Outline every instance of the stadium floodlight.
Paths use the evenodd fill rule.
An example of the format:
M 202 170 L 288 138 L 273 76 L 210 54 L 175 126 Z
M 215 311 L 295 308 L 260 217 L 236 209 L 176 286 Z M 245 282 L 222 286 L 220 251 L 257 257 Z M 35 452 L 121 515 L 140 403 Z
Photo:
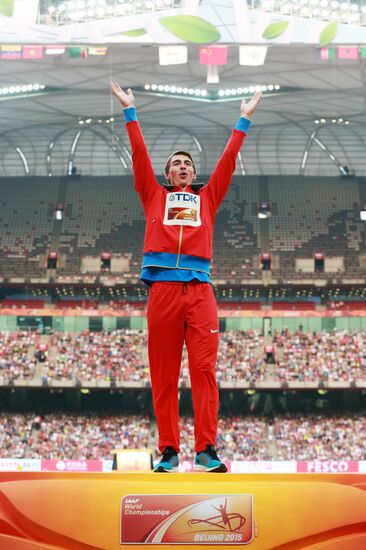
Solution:
M 261 91 L 268 95 L 272 93 L 281 90 L 281 93 L 297 90 L 296 88 L 282 87 L 278 84 L 262 84 L 252 85 L 248 87 L 229 88 L 216 90 L 208 90 L 200 88 L 191 88 L 174 85 L 163 84 L 147 83 L 140 87 L 134 87 L 136 91 L 161 95 L 165 95 L 168 97 L 189 96 L 189 99 L 194 99 L 200 101 L 231 101 L 236 99 L 237 97 L 250 96 L 256 91 Z
M 46 86 L 42 84 L 37 83 L 35 84 L 20 84 L 8 86 L 9 87 L 0 88 L 0 96 L 9 96 L 8 99 L 12 99 L 20 96 L 21 97 L 30 93 L 36 93 L 38 94 L 40 90 L 45 90 Z

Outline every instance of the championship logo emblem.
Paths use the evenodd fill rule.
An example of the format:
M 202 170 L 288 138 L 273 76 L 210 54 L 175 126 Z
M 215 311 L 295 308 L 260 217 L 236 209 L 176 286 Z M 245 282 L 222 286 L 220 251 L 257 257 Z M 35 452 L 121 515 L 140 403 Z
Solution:
M 197 543 L 226 545 L 235 544 L 249 544 L 253 537 L 253 499 L 251 495 L 130 495 L 122 500 L 121 519 L 121 543 L 143 542 L 152 544 Z

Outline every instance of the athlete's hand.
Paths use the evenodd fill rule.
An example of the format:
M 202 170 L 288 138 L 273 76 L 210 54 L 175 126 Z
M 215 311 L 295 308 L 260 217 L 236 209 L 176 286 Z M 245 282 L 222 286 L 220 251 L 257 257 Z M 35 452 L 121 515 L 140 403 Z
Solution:
M 131 89 L 129 87 L 126 94 L 117 82 L 113 82 L 109 83 L 111 84 L 111 89 L 113 93 L 119 101 L 123 107 L 124 108 L 133 107 L 134 105 L 134 97 Z
M 248 103 L 245 99 L 242 100 L 241 107 L 241 116 L 245 117 L 246 118 L 251 119 L 256 110 L 257 106 L 260 101 L 262 96 L 262 92 L 258 91 L 253 96 Z

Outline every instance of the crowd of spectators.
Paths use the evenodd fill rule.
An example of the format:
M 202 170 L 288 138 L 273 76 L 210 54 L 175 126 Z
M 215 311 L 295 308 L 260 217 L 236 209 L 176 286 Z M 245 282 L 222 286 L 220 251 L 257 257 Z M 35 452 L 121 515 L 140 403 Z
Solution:
M 307 416 L 309 417 L 283 418 L 274 422 L 273 427 L 277 450 L 277 459 L 282 460 L 288 460 L 293 459 L 300 460 L 366 460 L 366 416 L 336 416 L 332 417 L 320 416 Z
M 32 447 L 33 443 L 32 430 L 34 415 L 32 414 L 12 414 L 0 413 L 0 458 L 25 458 L 28 450 Z
M 0 380 L 3 383 L 9 383 L 9 381 L 22 380 L 30 380 L 34 375 L 36 362 L 32 354 L 32 350 L 39 340 L 40 336 L 36 332 L 20 331 L 12 332 L 0 332 Z
M 286 329 L 279 333 L 275 333 L 273 337 L 273 343 L 277 351 L 277 359 L 276 378 L 282 381 L 310 381 L 314 380 L 333 381 L 350 381 L 366 378 L 366 331 L 337 331 L 313 333 L 307 333 L 300 330 L 292 334 Z
M 48 379 L 65 379 L 85 381 L 95 380 L 102 381 L 148 382 L 149 374 L 147 355 L 147 332 L 134 330 L 115 330 L 108 333 L 85 331 L 79 334 L 65 333 L 56 333 L 51 336 L 51 351 L 49 359 L 46 365 L 47 371 L 46 375 Z M 263 379 L 265 374 L 263 356 L 263 339 L 259 331 L 240 332 L 236 331 L 227 331 L 221 335 L 217 363 L 217 381 L 233 381 L 238 380 L 249 381 L 253 379 Z M 188 353 L 184 347 L 180 378 L 180 382 L 189 383 Z
M 64 414 L 60 415 L 51 414 L 41 419 L 37 437 L 29 453 L 29 458 L 42 458 L 52 459 L 63 458 L 83 460 L 92 459 L 111 459 L 115 448 L 123 449 L 149 448 L 149 431 L 150 423 L 149 419 L 139 416 L 100 416 L 96 415 L 84 416 L 77 416 Z
M 216 377 L 218 382 L 229 382 L 244 381 L 249 382 L 253 380 L 263 380 L 266 374 L 266 366 L 264 361 L 263 346 L 263 338 L 259 330 L 253 330 L 242 332 L 232 330 L 228 330 L 220 334 L 216 368 Z M 189 371 L 188 354 L 186 348 L 184 347 L 182 359 L 182 366 L 180 376 L 180 382 L 189 383 Z
M 151 421 L 145 417 L 134 415 L 111 416 L 92 414 L 86 416 L 66 414 L 48 414 L 42 417 L 37 417 L 33 414 L 19 414 L 13 415 L 2 413 L 0 417 L 0 458 L 57 459 L 65 458 L 82 460 L 93 459 L 112 459 L 113 449 L 150 448 L 150 435 Z
M 361 415 L 343 416 L 280 416 L 271 419 L 251 416 L 247 417 L 228 417 L 219 419 L 216 445 L 219 455 L 229 460 L 366 460 L 366 417 Z M 49 414 L 36 418 L 31 414 L 17 414 L 13 415 L 2 413 L 0 417 L 0 458 L 59 459 L 89 460 L 96 459 L 111 459 L 115 448 L 138 449 L 148 448 L 155 451 L 156 439 L 156 426 L 154 421 L 146 416 L 128 415 L 96 415 Z M 193 419 L 189 417 L 181 418 L 181 448 L 180 457 L 182 461 L 192 461 L 194 457 L 194 436 Z
M 216 447 L 219 454 L 229 460 L 271 460 L 269 432 L 273 429 L 268 426 L 267 420 L 251 417 L 230 417 L 228 418 L 219 418 L 216 442 Z M 182 460 L 193 460 L 194 454 L 194 431 L 193 418 L 186 417 L 181 419 L 180 428 L 181 432 L 181 449 L 180 456 Z
M 272 338 L 275 363 L 266 363 L 263 338 L 259 330 L 241 331 L 228 330 L 220 334 L 217 364 L 217 381 L 226 383 L 268 381 L 287 382 L 309 382 L 313 381 L 346 382 L 366 379 L 366 331 L 303 332 L 299 330 L 293 334 L 285 329 L 274 333 Z M 48 381 L 58 380 L 107 382 L 146 383 L 149 379 L 147 344 L 147 331 L 121 329 L 108 332 L 55 333 L 49 336 L 48 349 L 43 365 L 43 376 Z M 10 333 L 0 333 L 0 378 L 6 383 L 10 380 L 28 380 L 34 376 L 37 359 L 32 353 L 32 348 L 37 347 L 40 337 L 36 332 L 19 331 Z M 189 385 L 188 353 L 184 347 L 179 383 Z
M 115 330 L 110 332 L 95 332 L 85 331 L 79 334 L 67 333 L 56 333 L 51 336 L 51 351 L 49 359 L 45 366 L 47 370 L 46 375 L 47 379 L 64 379 L 86 381 L 94 380 L 108 382 L 113 381 L 140 382 L 149 380 L 149 373 L 146 360 L 143 360 L 147 340 L 146 331 L 142 332 L 134 330 Z

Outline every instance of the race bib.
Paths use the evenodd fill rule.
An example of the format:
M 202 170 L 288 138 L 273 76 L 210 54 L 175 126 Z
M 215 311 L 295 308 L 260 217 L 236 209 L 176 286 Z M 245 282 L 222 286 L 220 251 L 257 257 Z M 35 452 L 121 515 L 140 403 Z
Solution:
M 167 193 L 164 218 L 164 225 L 170 225 L 197 226 L 201 226 L 200 207 L 200 196 L 189 192 L 180 191 L 176 192 Z

